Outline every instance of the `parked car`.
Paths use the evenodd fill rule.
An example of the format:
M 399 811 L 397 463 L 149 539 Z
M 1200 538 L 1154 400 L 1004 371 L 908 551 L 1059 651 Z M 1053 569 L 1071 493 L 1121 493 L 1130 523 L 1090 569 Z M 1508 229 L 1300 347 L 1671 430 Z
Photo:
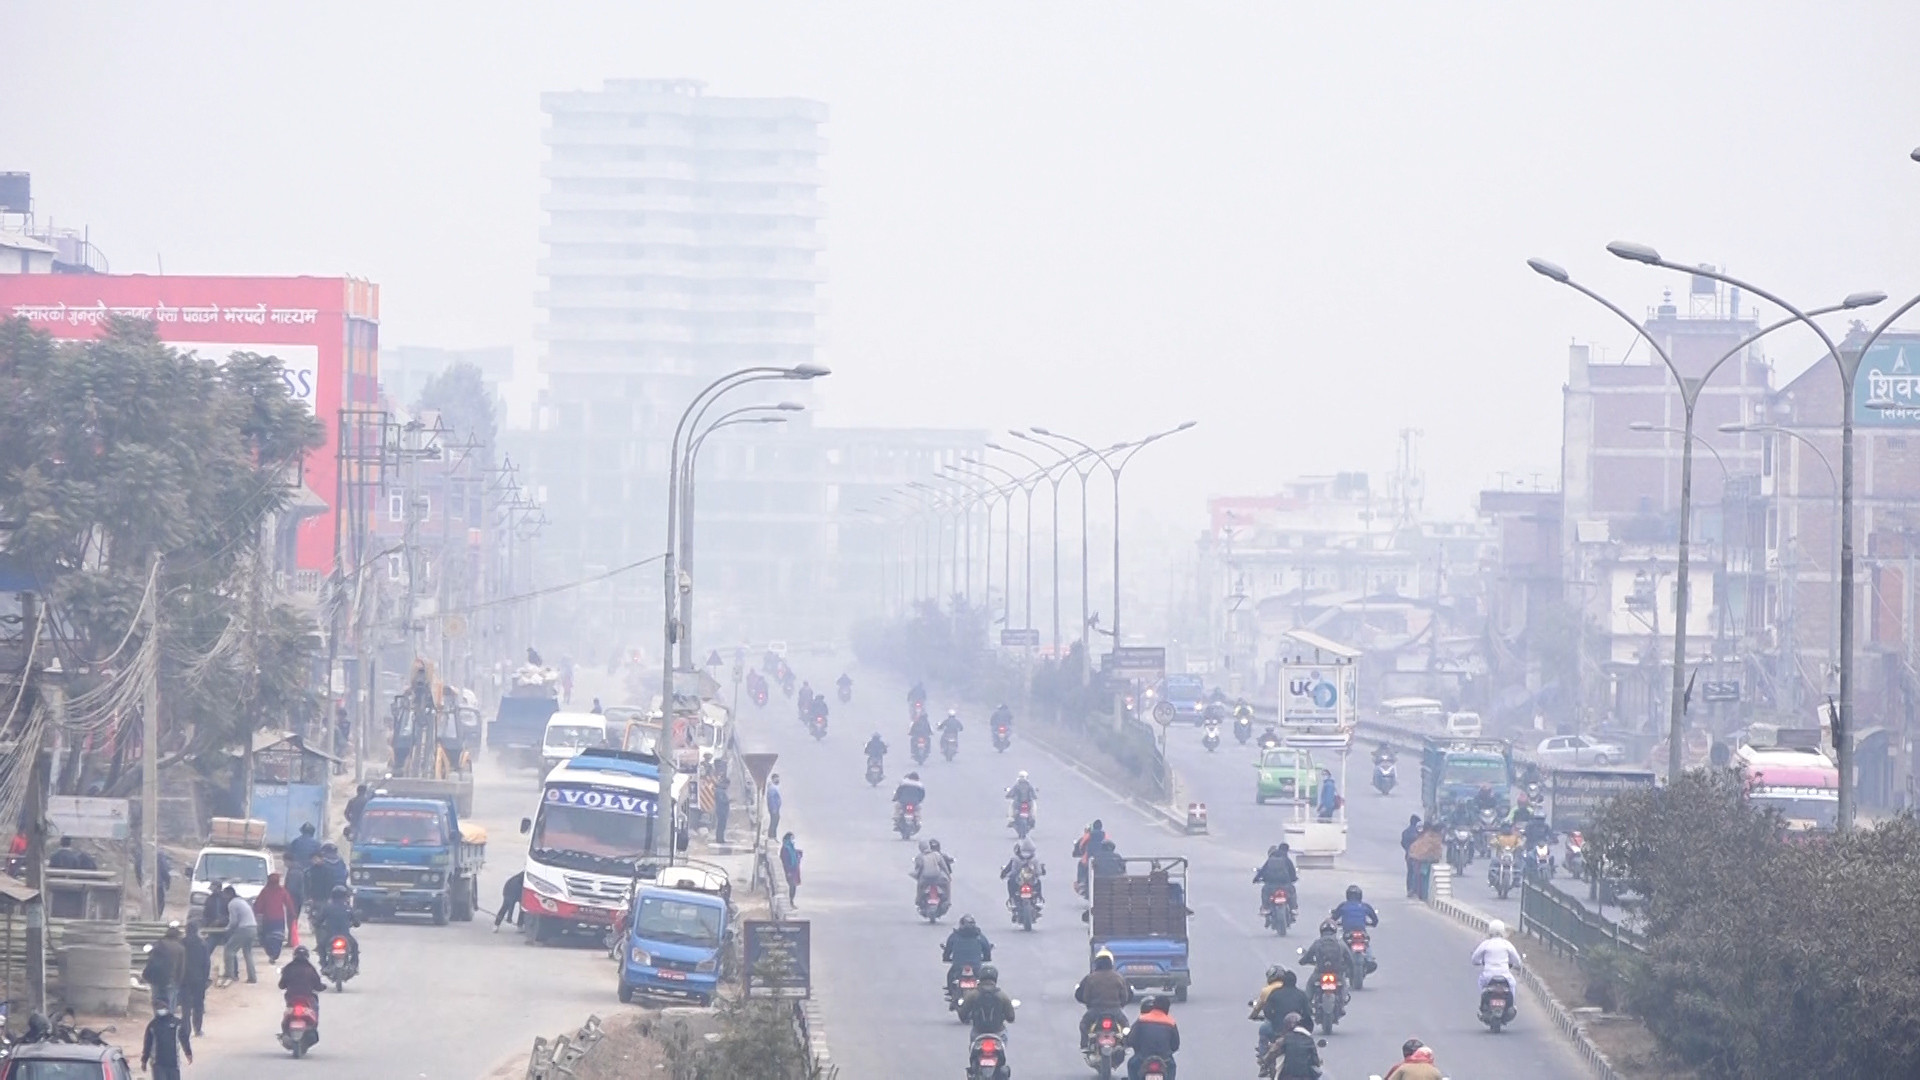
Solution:
M 9 1057 L 0 1063 L 0 1080 L 66 1080 L 83 1077 L 105 1080 L 132 1080 L 133 1072 L 121 1050 L 116 1047 L 74 1043 L 34 1043 L 14 1047 Z
M 1539 743 L 1536 753 L 1546 764 L 1562 766 L 1610 766 L 1626 759 L 1626 750 L 1617 744 L 1604 742 L 1587 735 L 1552 736 Z
M 1482 736 L 1482 718 L 1477 712 L 1455 712 L 1447 714 L 1445 724 L 1447 736 L 1457 738 L 1476 739 Z

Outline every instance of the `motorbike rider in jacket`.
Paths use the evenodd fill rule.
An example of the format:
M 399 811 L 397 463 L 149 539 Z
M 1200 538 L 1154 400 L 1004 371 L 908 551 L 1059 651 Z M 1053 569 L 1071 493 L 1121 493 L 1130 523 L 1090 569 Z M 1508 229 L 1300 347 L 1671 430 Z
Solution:
M 1342 933 L 1379 926 L 1377 911 L 1369 904 L 1364 902 L 1362 889 L 1356 884 L 1348 887 L 1346 891 L 1346 899 L 1332 910 L 1331 917 L 1339 922 Z M 1365 955 L 1369 972 L 1374 968 L 1371 938 L 1369 934 Z
M 863 749 L 866 758 L 869 764 L 876 764 L 883 760 L 888 751 L 888 747 L 879 733 L 875 732 Z
M 1076 886 L 1082 890 L 1086 887 L 1088 879 L 1088 866 L 1093 856 L 1106 838 L 1102 821 L 1098 819 L 1094 819 L 1075 843 L 1071 853 L 1078 862 L 1076 876 Z
M 1259 1048 L 1263 1051 L 1284 1034 L 1283 1019 L 1289 1014 L 1312 1016 L 1312 1001 L 1306 992 L 1298 987 L 1295 973 L 1275 964 L 1266 973 L 1267 983 L 1254 1002 L 1248 1019 L 1261 1021 L 1259 1032 Z
M 1312 1022 L 1310 1014 L 1287 1014 L 1281 1025 L 1286 1028 L 1282 1038 L 1274 1042 L 1268 1052 L 1266 1060 L 1275 1065 L 1273 1075 L 1280 1080 L 1312 1080 L 1321 1076 L 1320 1067 L 1322 1063 L 1317 1043 L 1308 1027 Z
M 1012 856 L 1002 869 L 999 875 L 1007 882 L 1008 898 L 1010 902 L 1016 898 L 1018 883 L 1023 871 L 1031 869 L 1035 902 L 1044 902 L 1041 880 L 1045 873 L 1044 865 L 1037 860 L 1035 847 L 1031 841 L 1023 839 L 1015 843 Z
M 1267 907 L 1267 899 L 1274 887 L 1289 886 L 1288 903 L 1289 909 L 1296 913 L 1298 909 L 1298 894 L 1295 888 L 1299 877 L 1297 869 L 1290 857 L 1290 845 L 1283 843 L 1270 848 L 1266 860 L 1252 878 L 1252 882 L 1263 885 L 1261 897 L 1261 908 L 1263 915 Z
M 1102 1014 L 1119 1012 L 1133 1000 L 1134 992 L 1127 980 L 1116 971 L 1114 958 L 1111 952 L 1103 948 L 1095 956 L 1092 969 L 1077 985 L 1074 997 L 1086 1007 L 1080 1022 L 1081 1048 L 1085 1049 L 1092 1027 Z
M 991 715 L 991 728 L 996 731 L 1004 729 L 1010 733 L 1013 720 L 1012 710 L 1002 702 Z
M 950 992 L 959 976 L 962 965 L 969 964 L 979 966 L 991 960 L 993 948 L 992 943 L 979 928 L 973 915 L 962 915 L 957 928 L 951 932 L 942 947 L 942 959 L 950 964 L 945 983 Z
M 926 790 L 919 777 L 917 772 L 909 772 L 896 787 L 892 797 L 895 822 L 900 821 L 904 808 L 909 805 L 916 806 L 922 805 L 926 796 Z
M 934 839 L 925 841 L 920 853 L 916 855 L 910 873 L 915 882 L 915 902 L 918 903 L 923 889 L 928 885 L 950 886 L 953 862 L 950 857 L 941 852 L 939 840 Z
M 1140 1080 L 1147 1059 L 1157 1057 L 1166 1061 L 1166 1080 L 1174 1080 L 1176 1073 L 1174 1057 L 1180 1046 L 1178 1026 L 1168 1013 L 1168 1003 L 1164 997 L 1150 995 L 1142 1004 L 1138 1018 L 1129 1030 L 1125 1044 L 1135 1052 L 1128 1064 L 1129 1076 L 1134 1080 Z
M 957 713 L 957 709 L 950 709 L 938 727 L 938 731 L 943 736 L 943 741 L 948 738 L 957 739 L 959 735 L 964 729 Z
M 1339 978 L 1340 1000 L 1344 1006 L 1349 997 L 1349 989 L 1353 974 L 1353 961 L 1346 943 L 1339 937 L 1339 925 L 1331 920 L 1321 923 L 1319 938 L 1300 954 L 1299 964 L 1317 972 L 1323 967 L 1333 970 Z
M 1004 793 L 1009 801 L 1009 823 L 1013 820 L 1019 806 L 1024 802 L 1030 806 L 1037 803 L 1037 790 L 1030 781 L 1025 770 L 1019 772 L 1014 783 Z
M 961 1001 L 958 1010 L 960 1019 L 971 1024 L 974 1039 L 986 1034 L 995 1034 L 1005 1038 L 1006 1025 L 1014 1021 L 1014 1005 L 1009 996 L 997 984 L 997 969 L 989 962 L 978 969 L 979 985 Z
M 1387 1071 L 1383 1080 L 1443 1080 L 1443 1074 L 1434 1063 L 1433 1051 L 1416 1039 L 1409 1039 L 1402 1047 L 1403 1060 Z
M 360 921 L 350 908 L 350 895 L 346 886 L 336 886 L 325 905 L 315 915 L 314 921 L 321 947 L 329 948 L 334 937 L 345 937 L 348 943 L 348 957 L 351 964 L 357 968 L 360 957 L 359 945 L 352 930 Z

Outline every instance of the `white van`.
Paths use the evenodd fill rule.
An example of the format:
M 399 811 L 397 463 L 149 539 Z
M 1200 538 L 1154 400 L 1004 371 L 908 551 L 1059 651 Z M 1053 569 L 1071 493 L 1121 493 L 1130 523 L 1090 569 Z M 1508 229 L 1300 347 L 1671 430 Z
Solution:
M 1481 738 L 1483 724 L 1481 716 L 1474 712 L 1454 712 L 1448 714 L 1446 720 L 1446 729 L 1449 736 L 1461 738 Z
M 542 775 L 575 756 L 584 748 L 607 745 L 607 721 L 604 715 L 589 713 L 556 712 L 549 719 L 542 740 Z

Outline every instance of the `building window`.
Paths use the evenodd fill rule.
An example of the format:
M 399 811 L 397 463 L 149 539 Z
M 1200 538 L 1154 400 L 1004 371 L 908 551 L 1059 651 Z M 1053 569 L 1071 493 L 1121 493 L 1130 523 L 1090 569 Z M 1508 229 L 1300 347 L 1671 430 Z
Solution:
M 387 561 L 389 580 L 398 581 L 402 580 L 403 558 L 400 553 L 390 554 Z
M 405 498 L 403 494 L 395 493 L 389 495 L 387 514 L 389 522 L 400 523 L 404 521 Z

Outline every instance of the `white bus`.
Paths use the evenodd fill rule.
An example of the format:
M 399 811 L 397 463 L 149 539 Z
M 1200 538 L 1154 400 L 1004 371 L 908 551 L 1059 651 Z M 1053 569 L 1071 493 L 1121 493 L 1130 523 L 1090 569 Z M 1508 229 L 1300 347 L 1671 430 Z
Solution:
M 653 755 L 604 747 L 588 747 L 553 770 L 543 782 L 540 808 L 535 818 L 521 820 L 521 832 L 531 835 L 522 896 L 528 931 L 542 945 L 567 932 L 582 931 L 604 934 L 628 899 L 637 862 L 670 846 L 673 813 L 661 814 L 660 762 Z M 676 775 L 668 782 L 669 809 L 676 803 L 687 778 Z

